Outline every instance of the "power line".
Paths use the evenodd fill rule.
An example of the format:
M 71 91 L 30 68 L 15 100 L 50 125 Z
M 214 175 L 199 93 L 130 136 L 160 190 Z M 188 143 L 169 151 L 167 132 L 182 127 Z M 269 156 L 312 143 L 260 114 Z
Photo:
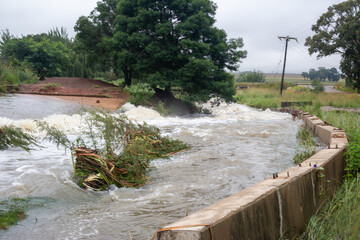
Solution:
M 316 59 L 312 58 L 307 52 L 307 49 L 303 46 L 299 44 L 295 45 L 291 45 L 290 48 L 296 51 L 303 56 L 314 63 L 316 63 L 318 65 L 322 64 L 327 66 L 329 67 L 333 67 L 337 68 L 339 67 L 335 65 L 327 62 L 322 59 Z

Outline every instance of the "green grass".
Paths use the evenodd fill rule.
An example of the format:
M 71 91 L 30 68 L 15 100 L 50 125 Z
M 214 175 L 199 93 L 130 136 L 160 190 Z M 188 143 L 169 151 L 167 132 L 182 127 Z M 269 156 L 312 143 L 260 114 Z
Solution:
M 40 91 L 44 91 L 53 90 L 57 88 L 58 87 L 60 87 L 60 84 L 58 83 L 46 83 L 48 84 L 44 84 L 40 87 Z
M 239 90 L 235 96 L 236 102 L 259 108 L 277 108 L 281 106 L 281 102 L 312 102 L 315 107 L 316 105 L 325 106 L 342 107 L 349 108 L 360 108 L 360 95 L 355 93 L 342 94 L 336 93 L 321 93 L 317 94 L 310 91 L 310 89 L 298 87 L 298 86 L 287 87 L 282 96 L 280 94 L 280 89 L 279 85 L 275 84 L 271 85 L 252 84 L 248 84 L 249 88 L 243 90 Z
M 311 85 L 311 80 L 307 79 L 306 81 L 300 74 L 285 74 L 284 81 L 285 83 L 289 83 L 301 85 Z M 266 76 L 266 82 L 274 82 L 279 83 L 281 80 L 281 74 L 265 74 Z M 328 82 L 326 81 L 321 83 L 324 85 L 334 85 L 337 83 L 335 82 Z
M 311 156 L 316 153 L 316 142 L 315 142 L 313 133 L 310 131 L 304 126 L 302 126 L 298 132 L 297 135 L 298 148 L 294 157 L 294 161 L 297 165 L 298 164 L 302 162 Z
M 33 83 L 37 81 L 37 79 L 34 73 L 30 68 L 18 66 L 14 66 L 0 62 L 0 93 L 2 92 L 6 92 L 6 86 L 9 85 L 16 86 L 22 83 Z

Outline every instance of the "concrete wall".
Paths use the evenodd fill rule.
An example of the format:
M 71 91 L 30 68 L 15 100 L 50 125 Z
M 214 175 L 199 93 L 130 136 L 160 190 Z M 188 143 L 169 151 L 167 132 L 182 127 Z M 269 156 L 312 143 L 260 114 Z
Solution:
M 320 151 L 299 165 L 288 169 L 278 174 L 277 178 L 268 179 L 243 190 L 176 222 L 169 225 L 157 232 L 156 239 L 168 240 L 173 239 L 189 240 L 196 239 L 206 240 L 243 239 L 279 239 L 282 235 L 291 238 L 303 232 L 309 219 L 321 206 L 325 200 L 335 192 L 336 187 L 341 184 L 344 173 L 344 163 L 343 154 L 347 140 L 345 132 L 330 126 L 316 117 L 306 112 L 285 110 L 304 121 L 307 127 L 313 131 L 319 139 L 329 147 Z M 324 170 L 318 169 L 323 166 Z

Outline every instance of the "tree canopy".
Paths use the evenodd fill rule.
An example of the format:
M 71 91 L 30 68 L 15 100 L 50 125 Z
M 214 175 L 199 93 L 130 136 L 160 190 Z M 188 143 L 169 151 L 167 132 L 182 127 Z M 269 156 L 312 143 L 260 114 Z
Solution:
M 326 79 L 329 81 L 335 82 L 339 81 L 340 77 L 340 74 L 336 68 L 333 68 L 327 69 L 323 67 L 319 67 L 318 70 L 312 69 L 309 70 L 309 72 L 302 72 L 302 74 L 301 74 L 304 78 L 305 79 L 309 78 L 311 80 L 316 80 L 325 81 Z
M 69 64 L 69 54 L 70 50 L 61 42 L 52 40 L 45 34 L 41 34 L 39 35 L 30 35 L 19 38 L 14 37 L 3 39 L 1 46 L 1 58 L 6 61 L 15 64 L 21 64 L 25 63 L 31 66 L 36 72 L 40 79 L 44 79 L 46 76 L 59 74 L 62 68 L 63 68 Z M 4 37 L 5 31 L 3 35 Z
M 239 50 L 243 47 L 243 39 L 227 39 L 226 33 L 214 26 L 215 20 L 216 5 L 210 0 L 179 0 L 175 1 L 169 0 L 147 1 L 117 0 L 105 0 L 98 2 L 97 6 L 90 16 L 79 18 L 75 29 L 78 33 L 77 38 L 85 45 L 92 49 L 97 56 L 106 55 L 111 61 L 111 65 L 116 73 L 121 69 L 126 85 L 130 85 L 134 76 L 139 80 L 147 83 L 154 87 L 168 92 L 175 87 L 180 89 L 183 97 L 191 101 L 206 101 L 215 96 L 230 101 L 235 92 L 232 76 L 226 70 L 237 70 L 240 59 L 246 58 L 246 51 Z M 115 11 L 113 11 L 117 1 L 118 3 Z
M 316 24 L 312 26 L 312 30 L 316 33 L 311 37 L 307 37 L 305 45 L 309 47 L 309 54 L 317 53 L 319 58 L 335 54 L 341 54 L 342 58 L 340 65 L 341 70 L 348 83 L 360 92 L 360 10 L 360 0 L 349 0 L 329 7 L 327 12 L 325 13 L 318 19 Z

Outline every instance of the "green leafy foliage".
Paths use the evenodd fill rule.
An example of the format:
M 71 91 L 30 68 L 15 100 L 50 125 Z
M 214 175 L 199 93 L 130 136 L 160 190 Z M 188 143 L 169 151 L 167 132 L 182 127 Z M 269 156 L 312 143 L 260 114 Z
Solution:
M 76 57 L 80 58 L 78 64 L 81 66 L 82 61 L 86 61 L 86 66 L 83 70 L 88 74 L 92 75 L 90 67 L 91 66 L 98 68 L 98 72 L 106 72 L 110 70 L 114 70 L 117 78 L 120 78 L 120 73 L 122 70 L 116 63 L 117 55 L 112 53 L 113 49 L 110 46 L 109 41 L 113 38 L 115 26 L 116 10 L 119 0 L 102 0 L 97 2 L 97 5 L 88 17 L 82 16 L 78 19 L 74 28 L 77 33 L 75 40 L 75 48 L 79 55 Z
M 312 26 L 312 29 L 315 33 L 315 35 L 306 39 L 305 45 L 309 46 L 309 54 L 317 53 L 319 58 L 335 54 L 341 54 L 342 58 L 340 68 L 349 85 L 350 85 L 360 92 L 360 53 L 358 50 L 360 47 L 360 2 L 357 0 L 348 0 L 329 7 L 327 12 L 325 13 L 318 19 L 316 24 Z
M 12 147 L 17 147 L 21 148 L 26 151 L 30 151 L 31 150 L 31 146 L 39 146 L 35 138 L 28 134 L 23 131 L 22 129 L 11 126 L 4 126 L 0 128 L 0 150 L 4 150 L 9 148 Z
M 313 92 L 318 93 L 324 92 L 324 87 L 320 82 L 319 80 L 313 80 L 311 86 L 312 84 L 313 89 L 312 90 Z
M 266 77 L 265 76 L 261 71 L 255 71 L 255 70 L 251 72 L 240 73 L 236 78 L 235 81 L 238 82 L 265 82 Z
M 358 133 L 354 135 L 352 141 L 348 143 L 345 154 L 346 158 L 347 165 L 346 166 L 347 176 L 348 178 L 352 178 L 356 176 L 359 173 L 360 169 L 360 132 L 358 132 Z
M 62 69 L 66 68 L 69 64 L 69 56 L 70 50 L 62 42 L 58 41 L 53 41 L 45 34 L 41 35 L 30 35 L 19 38 L 13 38 L 9 40 L 1 45 L 1 57 L 7 61 L 14 64 L 21 64 L 25 63 L 30 66 L 36 71 L 37 75 L 40 79 L 44 79 L 47 76 L 52 76 L 56 75 L 60 73 Z
M 33 71 L 28 67 L 24 65 L 14 65 L 16 66 L 9 64 L 0 62 L 0 93 L 2 92 L 6 92 L 6 87 L 9 86 L 17 86 L 22 83 L 31 83 L 36 81 L 36 76 Z
M 138 84 L 134 84 L 130 86 L 128 86 L 124 89 L 129 95 L 129 102 L 137 106 L 140 105 L 149 105 L 151 99 L 155 94 L 154 88 L 153 90 L 148 83 L 138 83 Z
M 145 124 L 135 124 L 122 115 L 113 115 L 105 112 L 93 111 L 87 111 L 84 116 L 87 120 L 85 131 L 79 134 L 75 141 L 70 141 L 64 133 L 57 129 L 43 122 L 37 122 L 41 129 L 47 132 L 47 139 L 72 151 L 73 155 L 76 159 L 73 161 L 76 180 L 79 186 L 97 191 L 107 189 L 109 185 L 113 184 L 118 187 L 139 187 L 146 183 L 147 178 L 146 174 L 148 170 L 150 161 L 157 158 L 166 158 L 178 152 L 188 148 L 188 146 L 180 141 L 174 140 L 161 136 L 159 129 Z
M 97 6 L 89 17 L 80 17 L 75 27 L 77 34 L 76 38 L 88 52 L 97 57 L 98 61 L 105 62 L 115 70 L 122 71 L 125 85 L 130 86 L 135 78 L 139 81 L 149 83 L 152 88 L 158 88 L 170 92 L 172 88 L 180 88 L 181 97 L 185 100 L 203 102 L 208 100 L 212 97 L 221 97 L 230 102 L 235 92 L 232 76 L 224 69 L 237 70 L 239 60 L 246 57 L 246 52 L 240 50 L 243 46 L 242 39 L 228 39 L 224 31 L 214 27 L 216 6 L 211 0 L 199 1 L 195 0 L 187 1 L 183 0 L 177 1 L 141 1 L 119 0 L 104 0 L 98 2 Z M 115 72 L 119 79 L 119 72 Z
M 124 37 L 115 42 L 122 46 L 130 41 L 134 44 L 127 48 L 130 54 L 137 56 L 134 60 L 134 69 L 143 70 L 148 83 L 166 90 L 172 87 L 180 87 L 182 96 L 189 101 L 203 102 L 209 100 L 212 95 L 216 95 L 230 101 L 235 92 L 232 77 L 223 69 L 235 70 L 239 59 L 245 57 L 245 52 L 239 50 L 243 45 L 242 39 L 232 39 L 227 41 L 225 32 L 214 27 L 216 7 L 212 1 L 168 1 L 131 3 L 127 0 L 119 2 L 118 13 L 123 16 L 117 20 L 117 32 Z M 141 49 L 136 47 L 136 43 L 140 43 Z
M 297 165 L 298 164 L 302 162 L 317 152 L 316 145 L 316 143 L 314 139 L 314 135 L 304 126 L 302 126 L 298 132 L 297 135 L 298 146 L 296 154 L 294 157 L 294 161 Z
M 22 198 L 14 197 L 0 202 L 0 229 L 7 230 L 11 226 L 16 224 L 20 221 L 26 218 L 26 211 L 33 208 L 40 207 L 54 200 L 49 198 L 30 197 Z
M 316 80 L 325 81 L 326 79 L 329 81 L 336 82 L 340 80 L 340 74 L 336 68 L 333 68 L 327 69 L 323 67 L 319 67 L 318 70 L 312 69 L 309 70 L 309 72 L 304 72 L 301 74 L 304 78 L 305 79 Z
M 0 210 L 0 229 L 7 229 L 11 226 L 16 224 L 20 221 L 24 219 L 25 219 L 26 215 L 25 216 L 25 211 L 21 209 L 13 208 L 15 209 L 12 209 L 5 211 Z

